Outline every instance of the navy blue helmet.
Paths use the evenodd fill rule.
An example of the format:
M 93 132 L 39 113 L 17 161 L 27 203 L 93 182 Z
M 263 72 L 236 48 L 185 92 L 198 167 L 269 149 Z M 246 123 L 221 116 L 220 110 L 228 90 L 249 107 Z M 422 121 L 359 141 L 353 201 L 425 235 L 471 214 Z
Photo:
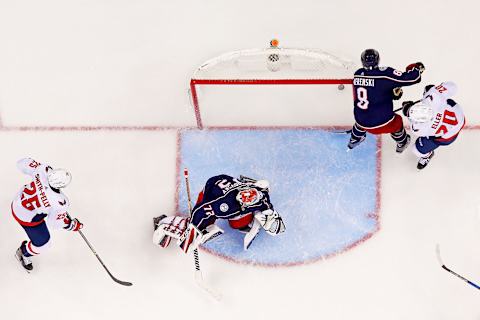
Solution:
M 379 52 L 374 49 L 366 49 L 366 50 L 362 52 L 361 57 L 362 64 L 364 68 L 368 69 L 372 69 L 378 67 L 380 59 Z

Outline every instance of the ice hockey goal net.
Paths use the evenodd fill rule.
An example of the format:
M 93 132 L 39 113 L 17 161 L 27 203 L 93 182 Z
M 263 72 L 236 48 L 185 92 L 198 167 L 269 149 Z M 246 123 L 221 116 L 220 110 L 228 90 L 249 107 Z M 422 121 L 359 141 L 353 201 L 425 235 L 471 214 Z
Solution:
M 353 74 L 355 70 L 355 63 L 319 49 L 281 48 L 272 45 L 271 48 L 242 50 L 223 54 L 204 63 L 195 71 L 190 82 L 190 89 L 191 99 L 194 109 L 198 128 L 203 129 L 204 121 L 202 117 L 204 97 L 201 92 L 201 87 L 226 86 L 260 86 L 264 88 L 270 86 L 277 87 L 287 85 L 335 85 L 335 90 L 344 88 L 345 84 L 351 84 Z M 237 100 L 241 96 L 246 94 L 237 94 L 237 97 L 228 97 L 227 101 Z M 211 112 L 222 112 L 227 113 L 231 110 L 220 109 Z

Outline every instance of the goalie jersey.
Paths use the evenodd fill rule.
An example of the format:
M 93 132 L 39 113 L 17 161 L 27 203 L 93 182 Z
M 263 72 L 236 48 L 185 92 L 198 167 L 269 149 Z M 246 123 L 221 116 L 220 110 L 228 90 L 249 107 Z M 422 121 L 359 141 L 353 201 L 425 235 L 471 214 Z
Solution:
M 354 99 L 354 113 L 355 121 L 362 127 L 368 129 L 373 129 L 381 126 L 387 123 L 393 119 L 395 115 L 393 111 L 393 89 L 418 83 L 421 81 L 420 71 L 416 68 L 406 72 L 402 72 L 389 67 L 378 67 L 380 68 L 369 69 L 361 68 L 355 72 L 353 81 Z
M 229 220 L 231 226 L 235 228 L 235 221 L 240 219 L 257 211 L 273 210 L 273 206 L 270 201 L 269 193 L 267 188 L 263 188 L 248 182 L 237 179 L 227 175 L 221 175 L 210 178 L 206 183 L 204 189 L 200 193 L 196 204 L 192 211 L 192 216 L 191 223 L 201 230 L 214 223 L 217 218 Z

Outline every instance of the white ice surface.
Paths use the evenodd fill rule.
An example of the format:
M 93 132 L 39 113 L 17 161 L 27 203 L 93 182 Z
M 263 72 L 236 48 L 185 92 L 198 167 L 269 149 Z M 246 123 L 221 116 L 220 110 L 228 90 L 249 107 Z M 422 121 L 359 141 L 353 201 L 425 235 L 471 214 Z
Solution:
M 480 130 L 466 130 L 452 147 L 441 149 L 424 172 L 416 173 L 413 154 L 395 156 L 393 143 L 386 137 L 383 141 L 381 230 L 370 240 L 347 253 L 325 261 L 300 267 L 273 269 L 232 264 L 202 253 L 202 267 L 209 283 L 224 292 L 224 303 L 214 304 L 193 283 L 193 262 L 174 248 L 164 251 L 151 245 L 151 216 L 174 211 L 176 131 L 46 132 L 1 131 L 0 136 L 1 211 L 0 228 L 0 319 L 150 319 L 154 318 L 271 319 L 309 318 L 328 319 L 446 319 L 480 320 L 479 292 L 441 269 L 435 260 L 435 242 L 440 243 L 445 264 L 479 284 L 480 280 L 480 224 L 478 191 Z M 458 100 L 464 107 L 469 125 L 479 125 L 476 75 L 480 72 L 478 34 L 478 3 L 474 1 L 353 1 L 274 0 L 229 2 L 217 0 L 195 1 L 93 1 L 0 1 L 0 120 L 7 126 L 130 125 L 195 126 L 195 119 L 186 95 L 190 73 L 206 60 L 227 51 L 265 46 L 272 37 L 279 37 L 281 45 L 318 47 L 357 59 L 363 49 L 374 46 L 381 52 L 383 64 L 401 67 L 418 60 L 425 62 L 424 84 L 453 79 L 459 86 Z M 78 235 L 59 232 L 54 234 L 54 248 L 35 260 L 36 273 L 28 275 L 20 269 L 12 256 L 24 233 L 10 216 L 9 203 L 25 179 L 15 168 L 16 159 L 28 155 L 69 168 L 75 177 L 67 193 L 72 201 L 72 213 L 85 223 L 85 233 L 114 274 L 135 284 L 130 288 L 122 288 L 110 280 Z M 350 123 L 351 113 L 343 111 L 341 117 L 332 116 L 332 125 Z M 415 99 L 423 87 L 406 88 L 404 97 Z M 273 109 L 270 125 L 285 124 L 285 113 L 276 117 Z

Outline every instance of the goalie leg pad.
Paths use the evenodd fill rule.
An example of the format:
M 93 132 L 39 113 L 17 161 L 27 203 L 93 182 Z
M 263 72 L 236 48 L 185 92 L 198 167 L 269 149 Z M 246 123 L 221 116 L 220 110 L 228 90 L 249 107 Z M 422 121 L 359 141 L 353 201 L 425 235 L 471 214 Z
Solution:
M 184 253 L 188 254 L 191 251 L 195 250 L 200 244 L 202 233 L 197 227 L 190 223 L 185 231 L 177 242 L 177 243 L 180 247 Z
M 202 244 L 211 240 L 219 235 L 223 234 L 223 230 L 214 224 L 209 225 L 204 232 L 200 231 L 196 226 L 190 223 L 185 231 L 182 235 L 178 240 L 177 243 L 183 251 L 183 252 L 187 254 L 192 251 L 198 248 Z
M 155 245 L 159 245 L 165 248 L 168 246 L 172 238 L 179 239 L 184 232 L 189 219 L 185 217 L 177 216 L 168 216 L 159 221 L 158 225 L 153 235 L 153 242 Z
M 201 239 L 201 244 L 203 244 L 219 236 L 225 232 L 215 224 L 211 224 L 211 225 L 207 227 Z

